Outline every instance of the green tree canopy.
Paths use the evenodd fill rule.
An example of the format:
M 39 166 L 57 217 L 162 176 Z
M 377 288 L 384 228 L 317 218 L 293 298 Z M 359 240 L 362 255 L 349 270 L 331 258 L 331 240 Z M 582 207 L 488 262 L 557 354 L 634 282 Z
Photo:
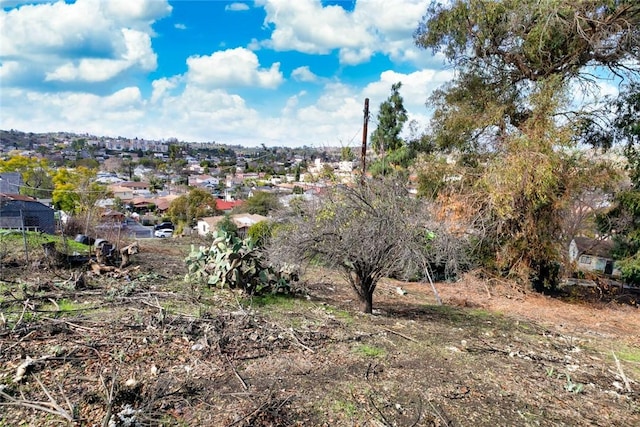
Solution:
M 85 214 L 90 217 L 97 201 L 109 195 L 106 186 L 99 184 L 95 182 L 97 171 L 83 167 L 79 167 L 74 169 L 63 168 L 59 168 L 53 177 L 54 187 L 52 198 L 54 205 L 58 208 L 73 214 Z
M 35 197 L 47 198 L 51 196 L 53 186 L 51 169 L 48 165 L 47 160 L 42 158 L 33 158 L 19 155 L 12 156 L 7 159 L 0 159 L 0 172 L 19 172 L 25 185 L 20 188 L 16 188 L 13 192 Z
M 482 149 L 498 149 L 505 134 L 525 123 L 532 113 L 528 98 L 536 89 L 537 83 L 558 76 L 564 88 L 574 80 L 593 81 L 593 67 L 605 67 L 617 75 L 633 75 L 637 73 L 637 64 L 640 53 L 640 4 L 634 1 L 593 0 L 578 2 L 571 0 L 546 1 L 528 0 L 456 0 L 449 3 L 433 2 L 415 34 L 416 45 L 444 54 L 457 71 L 457 78 L 434 93 L 429 102 L 435 106 L 433 125 L 436 145 L 444 148 L 475 152 Z
M 216 207 L 216 198 L 211 194 L 205 190 L 198 188 L 193 188 L 188 194 L 180 196 L 171 202 L 167 213 L 173 222 L 185 224 L 189 226 L 195 225 L 195 221 L 199 218 L 207 216 L 213 216 L 220 213 Z
M 407 112 L 404 106 L 403 99 L 399 92 L 402 85 L 401 81 L 392 85 L 390 97 L 380 104 L 377 120 L 378 125 L 372 134 L 371 139 L 371 143 L 376 153 L 391 152 L 401 147 L 404 143 L 400 136 L 404 123 L 408 120 Z
M 532 0 L 455 0 L 451 2 L 433 2 L 415 34 L 416 43 L 435 52 L 442 52 L 457 69 L 473 71 L 484 70 L 485 77 L 492 76 L 495 83 L 506 80 L 513 84 L 525 81 L 539 81 L 557 75 L 563 78 L 588 77 L 587 66 L 597 65 L 605 67 L 617 74 L 634 72 L 628 61 L 636 62 L 640 55 L 640 3 L 634 0 L 587 0 L 583 1 L 565 0 L 546 1 Z
M 281 207 L 276 194 L 263 191 L 255 191 L 252 197 L 248 198 L 243 204 L 233 210 L 237 213 L 245 213 L 256 214 L 266 216 L 272 211 Z
M 601 233 L 612 236 L 615 244 L 614 255 L 622 272 L 623 278 L 630 283 L 640 283 L 640 82 L 631 82 L 623 88 L 615 101 L 610 104 L 614 118 L 611 131 L 596 131 L 598 141 L 606 146 L 617 141 L 624 145 L 624 153 L 627 159 L 627 170 L 631 185 L 616 194 L 611 208 L 606 212 L 598 216 L 598 224 Z

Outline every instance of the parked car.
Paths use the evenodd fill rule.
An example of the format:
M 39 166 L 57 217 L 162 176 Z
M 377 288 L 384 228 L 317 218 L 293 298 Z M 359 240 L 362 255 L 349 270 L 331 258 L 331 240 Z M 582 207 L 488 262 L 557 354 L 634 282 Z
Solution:
M 174 230 L 175 228 L 172 222 L 168 221 L 167 222 L 163 222 L 154 226 L 154 230 L 164 230 L 168 229 L 170 230 Z
M 173 233 L 173 230 L 171 229 L 159 229 L 161 230 L 156 230 L 154 233 L 155 237 L 162 238 L 168 237 L 172 237 Z

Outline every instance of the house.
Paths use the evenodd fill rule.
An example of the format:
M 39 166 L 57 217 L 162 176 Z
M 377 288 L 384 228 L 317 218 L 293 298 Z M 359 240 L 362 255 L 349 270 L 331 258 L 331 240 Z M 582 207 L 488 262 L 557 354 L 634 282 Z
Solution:
M 230 219 L 237 227 L 239 236 L 245 236 L 249 227 L 261 221 L 267 220 L 267 218 L 261 215 L 244 213 L 246 214 L 242 214 L 230 215 Z M 222 214 L 221 216 L 207 217 L 200 219 L 197 224 L 198 235 L 205 236 L 216 230 L 218 224 L 226 217 Z
M 569 259 L 579 271 L 600 273 L 617 277 L 622 273 L 615 267 L 615 263 L 612 258 L 613 242 L 610 240 L 604 240 L 592 239 L 580 236 L 576 236 L 571 242 L 569 246 Z
M 132 206 L 134 211 L 139 213 L 151 211 L 156 208 L 155 198 L 135 197 L 130 202 Z
M 103 222 L 114 223 L 122 223 L 125 219 L 125 215 L 124 213 L 112 210 L 107 210 L 101 214 L 101 219 Z
M 114 198 L 118 198 L 124 201 L 131 201 L 134 197 L 134 193 L 132 189 L 128 187 L 124 187 L 116 184 L 108 185 L 108 190 L 113 194 Z
M 168 195 L 166 196 L 162 196 L 155 199 L 156 206 L 156 210 L 160 212 L 166 212 L 169 208 L 172 202 L 180 196 L 176 195 Z
M 206 187 L 213 188 L 217 187 L 220 183 L 219 178 L 214 177 L 210 175 L 195 175 L 189 176 L 188 181 L 188 185 L 195 187 Z
M 243 204 L 243 201 L 239 200 L 235 201 L 230 201 L 218 199 L 216 201 L 216 209 L 223 212 L 227 213 L 232 211 L 236 206 L 239 206 Z
M 39 231 L 51 234 L 55 234 L 55 225 L 54 210 L 47 206 L 30 197 L 18 194 L 4 193 L 0 193 L 0 228 L 11 229 L 17 229 L 31 231 Z

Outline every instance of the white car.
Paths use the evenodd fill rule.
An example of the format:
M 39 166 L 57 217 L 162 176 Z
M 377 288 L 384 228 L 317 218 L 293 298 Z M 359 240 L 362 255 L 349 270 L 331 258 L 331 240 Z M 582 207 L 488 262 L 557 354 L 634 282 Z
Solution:
M 156 230 L 154 233 L 155 237 L 162 238 L 168 237 L 172 237 L 173 233 L 173 230 L 169 229 L 159 229 L 161 230 Z

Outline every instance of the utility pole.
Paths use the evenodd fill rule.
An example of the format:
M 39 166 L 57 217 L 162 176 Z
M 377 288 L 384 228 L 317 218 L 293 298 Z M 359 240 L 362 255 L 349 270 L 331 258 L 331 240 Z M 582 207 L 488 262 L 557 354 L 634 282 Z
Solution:
M 367 137 L 368 131 L 369 109 L 369 98 L 365 98 L 364 103 L 364 115 L 363 134 L 362 139 L 361 162 L 361 183 L 364 183 L 365 178 L 366 166 L 366 155 Z

